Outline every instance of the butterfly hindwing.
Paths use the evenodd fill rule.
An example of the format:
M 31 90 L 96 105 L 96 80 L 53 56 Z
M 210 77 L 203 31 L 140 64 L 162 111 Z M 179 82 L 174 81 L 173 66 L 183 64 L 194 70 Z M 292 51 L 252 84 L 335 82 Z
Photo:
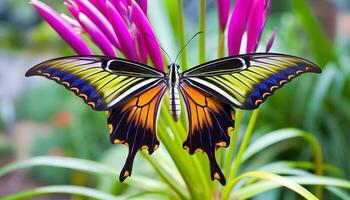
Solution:
M 270 96 L 275 92 L 275 90 L 283 86 L 283 85 L 301 74 L 308 72 L 320 73 L 320 69 L 314 64 L 304 59 L 288 55 L 268 53 L 256 53 L 224 58 L 205 63 L 189 70 L 182 74 L 182 80 L 187 83 L 195 85 L 199 87 L 235 107 L 246 109 L 255 109 Z
M 162 98 L 167 86 L 165 82 L 161 82 L 156 85 L 151 87 L 144 91 L 132 97 L 120 105 L 115 107 L 109 112 L 108 123 L 110 134 L 110 139 L 112 143 L 117 144 L 121 143 L 128 146 L 129 152 L 124 166 L 119 177 L 120 181 L 124 181 L 127 177 L 131 175 L 132 167 L 135 155 L 139 150 L 144 149 L 148 150 L 149 154 L 150 154 L 159 147 L 159 142 L 156 136 L 156 131 L 157 127 L 156 125 L 159 107 Z
M 225 178 L 219 167 L 215 157 L 216 150 L 220 147 L 227 147 L 230 141 L 229 136 L 234 127 L 234 111 L 230 105 L 222 102 L 216 97 L 200 89 L 183 82 L 180 85 L 180 89 L 186 105 L 189 127 L 187 140 L 182 144 L 185 150 L 192 154 L 198 151 L 205 153 L 208 157 L 210 163 L 211 175 L 212 180 L 217 179 L 223 185 L 226 183 Z
M 55 81 L 70 90 L 83 99 L 85 103 L 89 105 L 96 110 L 107 110 L 120 103 L 137 93 L 152 85 L 156 84 L 164 78 L 165 74 L 147 66 L 129 61 L 121 59 L 99 56 L 70 56 L 46 61 L 35 66 L 26 73 L 26 76 L 40 75 Z

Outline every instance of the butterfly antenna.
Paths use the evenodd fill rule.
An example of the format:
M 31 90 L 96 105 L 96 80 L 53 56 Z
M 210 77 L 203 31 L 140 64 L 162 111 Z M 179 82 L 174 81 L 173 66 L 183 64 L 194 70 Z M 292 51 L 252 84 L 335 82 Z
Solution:
M 177 55 L 175 59 L 175 63 L 174 61 L 175 64 L 179 56 L 183 49 L 185 49 L 190 42 L 197 36 L 200 34 L 204 33 L 202 32 L 197 32 L 196 34 L 192 36 L 190 40 L 184 45 L 186 46 L 183 46 Z
M 150 38 L 150 40 L 151 38 L 153 42 L 157 44 L 160 49 L 164 52 L 171 63 L 173 63 L 172 60 L 169 55 L 157 41 L 148 33 L 144 32 L 144 34 Z

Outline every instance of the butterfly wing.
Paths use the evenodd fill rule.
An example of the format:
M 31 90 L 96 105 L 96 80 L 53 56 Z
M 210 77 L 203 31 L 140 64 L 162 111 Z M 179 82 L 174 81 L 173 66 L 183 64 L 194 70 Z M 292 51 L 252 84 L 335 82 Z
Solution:
M 181 75 L 180 82 L 180 89 L 186 105 L 189 125 L 188 137 L 183 144 L 184 149 L 188 150 L 191 155 L 197 151 L 203 151 L 208 157 L 210 164 L 211 174 L 211 178 L 219 180 L 223 186 L 225 183 L 225 178 L 216 162 L 215 153 L 218 147 L 227 147 L 229 144 L 229 136 L 234 127 L 234 111 L 232 106 L 245 109 L 252 109 L 256 108 L 270 96 L 276 90 L 295 77 L 306 72 L 314 72 L 319 73 L 320 69 L 312 63 L 303 59 L 288 55 L 274 54 L 265 54 L 257 53 L 225 58 L 208 62 L 188 70 Z
M 207 155 L 210 163 L 211 176 L 212 180 L 217 179 L 223 186 L 226 183 L 225 178 L 216 161 L 215 154 L 218 147 L 227 147 L 230 141 L 229 136 L 234 127 L 234 111 L 230 105 L 221 101 L 216 97 L 199 88 L 190 85 L 184 82 L 180 82 L 180 89 L 186 105 L 189 128 L 187 140 L 183 144 L 183 148 L 192 154 L 198 151 L 203 152 Z
M 166 81 L 164 73 L 156 70 L 144 65 L 126 60 L 101 56 L 73 56 L 67 57 L 59 58 L 43 62 L 32 68 L 26 74 L 26 76 L 41 75 L 55 81 L 70 90 L 83 99 L 86 103 L 96 110 L 109 110 L 108 125 L 110 132 L 110 141 L 115 144 L 123 143 L 129 147 L 129 152 L 123 169 L 120 174 L 120 182 L 131 175 L 132 166 L 134 158 L 138 150 L 143 149 L 147 149 L 150 154 L 157 149 L 159 142 L 156 136 L 156 124 L 160 102 L 167 87 Z
M 187 71 L 182 74 L 182 81 L 190 85 L 193 85 L 202 89 L 235 107 L 245 109 L 255 109 L 270 96 L 279 88 L 294 78 L 306 72 L 320 73 L 321 71 L 316 65 L 304 59 L 288 55 L 268 53 L 257 53 L 253 54 L 242 55 L 215 60 L 195 67 Z
M 101 56 L 72 56 L 49 60 L 39 64 L 27 71 L 26 76 L 40 75 L 55 81 L 70 90 L 83 99 L 85 103 L 89 105 L 96 110 L 107 110 L 120 104 L 135 94 L 145 90 L 151 86 L 159 84 L 165 77 L 164 73 L 142 64 L 136 63 L 126 60 Z
M 112 143 L 117 144 L 122 143 L 128 146 L 129 152 L 124 166 L 119 177 L 120 181 L 124 181 L 127 177 L 131 175 L 132 167 L 135 155 L 141 149 L 146 149 L 150 154 L 159 147 L 159 142 L 156 136 L 156 124 L 160 102 L 167 87 L 166 82 L 162 82 L 132 97 L 120 105 L 115 107 L 109 112 L 108 123 L 110 134 L 110 139 Z

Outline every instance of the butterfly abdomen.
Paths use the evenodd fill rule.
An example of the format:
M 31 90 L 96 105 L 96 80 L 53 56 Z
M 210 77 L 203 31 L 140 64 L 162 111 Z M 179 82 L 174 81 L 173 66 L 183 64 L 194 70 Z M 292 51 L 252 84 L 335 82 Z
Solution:
M 170 87 L 170 110 L 172 114 L 173 119 L 176 121 L 177 121 L 181 114 L 180 98 L 177 85 L 174 87 Z

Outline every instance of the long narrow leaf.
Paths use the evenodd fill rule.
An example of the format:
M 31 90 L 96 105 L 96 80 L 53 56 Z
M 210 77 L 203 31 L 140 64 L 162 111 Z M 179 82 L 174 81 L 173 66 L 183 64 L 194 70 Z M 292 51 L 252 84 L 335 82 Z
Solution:
M 99 199 L 118 200 L 127 199 L 127 197 L 117 197 L 94 189 L 83 187 L 78 186 L 62 185 L 58 185 L 54 186 L 50 186 L 40 187 L 21 192 L 11 195 L 0 198 L 3 200 L 15 200 L 28 199 L 33 197 L 45 195 L 50 194 L 67 194 L 78 195 L 90 198 Z
M 332 178 L 328 177 L 312 176 L 303 176 L 301 177 L 288 177 L 288 179 L 297 183 L 301 185 L 317 185 L 328 186 L 327 189 L 331 191 L 331 192 L 334 191 L 331 187 L 330 189 L 329 186 L 345 188 L 350 190 L 350 181 L 339 179 Z M 250 185 L 241 189 L 234 191 L 230 197 L 232 198 L 239 197 L 239 199 L 247 199 L 255 196 L 259 194 L 275 188 L 281 187 L 281 185 L 271 181 L 260 181 L 258 182 Z M 336 192 L 333 193 L 337 195 L 339 196 Z
M 294 181 L 288 178 L 284 177 L 274 174 L 266 172 L 260 171 L 253 171 L 244 174 L 234 179 L 228 183 L 227 187 L 224 191 L 222 195 L 222 200 L 227 200 L 233 188 L 241 179 L 250 177 L 251 178 L 255 178 L 267 180 L 271 181 L 279 185 L 289 188 L 308 200 L 318 200 L 315 196 L 303 187 Z

